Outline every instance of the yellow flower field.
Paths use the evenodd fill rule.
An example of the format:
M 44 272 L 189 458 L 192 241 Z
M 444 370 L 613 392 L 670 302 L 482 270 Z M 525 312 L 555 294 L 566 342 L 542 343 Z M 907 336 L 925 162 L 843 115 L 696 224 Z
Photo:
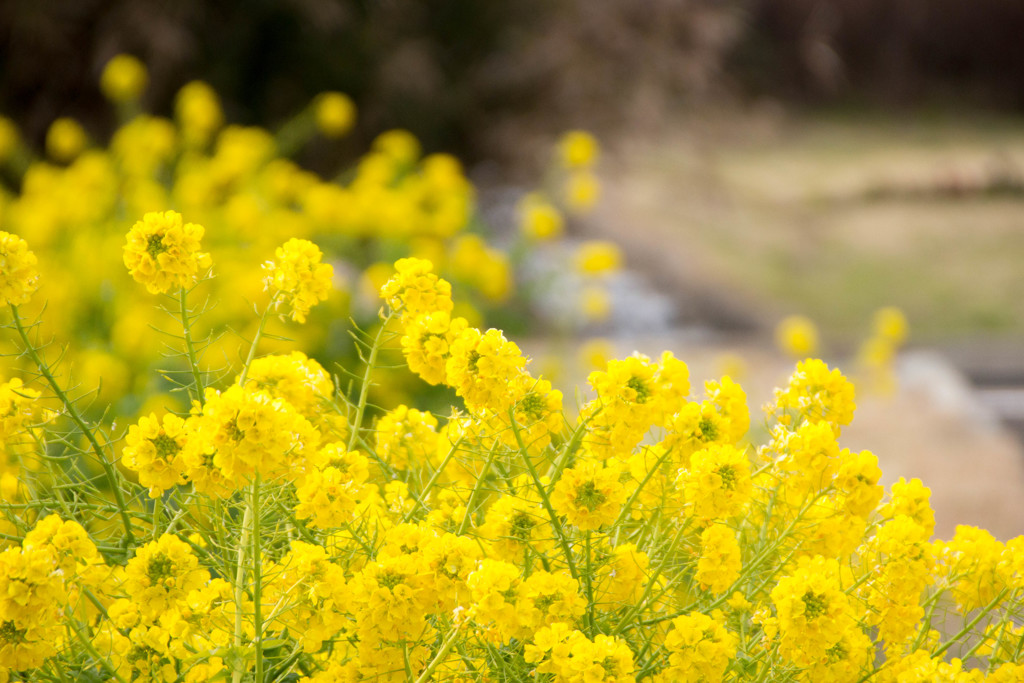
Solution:
M 819 359 L 805 357 L 759 415 L 732 377 L 691 378 L 687 363 L 671 353 L 606 360 L 570 404 L 501 330 L 485 327 L 466 297 L 495 306 L 511 291 L 508 257 L 467 232 L 473 191 L 453 158 L 420 156 L 416 140 L 403 132 L 384 134 L 347 183 L 319 179 L 276 155 L 274 139 L 262 129 L 224 128 L 213 90 L 196 82 L 181 92 L 177 124 L 137 115 L 120 129 L 108 150 L 92 150 L 71 124 L 51 131 L 52 162 L 28 163 L 21 192 L 0 201 L 0 302 L 10 358 L 0 391 L 0 544 L 0 679 L 12 681 L 232 681 L 323 683 L 338 681 L 550 681 L 555 683 L 748 681 L 1017 682 L 1024 680 L 1024 536 L 1002 543 L 982 529 L 961 526 L 950 540 L 936 540 L 927 486 L 903 479 L 884 491 L 876 456 L 839 444 L 857 409 L 855 384 Z M 115 105 L 130 108 L 147 78 L 137 63 L 112 62 L 100 85 Z M 341 268 L 352 269 L 372 297 L 365 331 L 353 328 L 335 285 Z M 333 93 L 313 102 L 307 123 L 330 135 L 344 134 L 354 113 Z M 560 147 L 567 173 L 587 172 L 599 152 L 592 138 L 575 132 Z M 544 198 L 523 204 L 535 240 L 559 233 Z M 614 244 L 585 248 L 581 268 L 594 274 L 619 266 Z M 880 337 L 900 339 L 906 322 L 890 311 L 877 322 Z M 584 208 L 597 189 L 580 175 L 569 204 Z M 348 355 L 333 345 L 341 327 L 357 341 Z M 766 423 L 768 439 L 751 443 L 751 421 Z M 806 326 L 786 335 L 813 346 Z

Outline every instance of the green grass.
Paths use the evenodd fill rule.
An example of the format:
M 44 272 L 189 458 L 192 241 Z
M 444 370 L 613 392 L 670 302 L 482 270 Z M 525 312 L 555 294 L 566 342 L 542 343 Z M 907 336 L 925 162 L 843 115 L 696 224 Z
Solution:
M 610 202 L 631 228 L 623 240 L 650 240 L 666 249 L 678 250 L 697 265 L 695 276 L 709 278 L 746 296 L 752 310 L 770 311 L 768 317 L 797 312 L 811 316 L 829 336 L 851 340 L 866 333 L 873 310 L 893 304 L 905 309 L 918 340 L 967 335 L 1024 335 L 1024 188 L 1013 184 L 1024 175 L 1024 123 L 980 115 L 958 117 L 924 116 L 907 121 L 873 115 L 808 118 L 768 126 L 736 114 L 676 127 L 669 136 L 627 141 L 620 150 L 621 178 L 609 185 Z M 1011 184 L 988 191 L 1009 176 Z

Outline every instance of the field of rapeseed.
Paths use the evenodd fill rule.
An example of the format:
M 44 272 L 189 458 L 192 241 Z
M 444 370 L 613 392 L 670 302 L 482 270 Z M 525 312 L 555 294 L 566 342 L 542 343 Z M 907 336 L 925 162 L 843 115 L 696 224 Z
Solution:
M 504 255 L 465 233 L 473 191 L 452 158 L 420 157 L 412 136 L 386 133 L 347 181 L 326 182 L 275 156 L 274 139 L 259 129 L 224 128 L 213 91 L 194 83 L 181 93 L 178 124 L 143 116 L 129 117 L 107 150 L 91 150 L 73 121 L 51 129 L 48 152 L 63 165 L 30 162 L 14 142 L 4 159 L 23 174 L 20 193 L 0 202 L 0 300 L 12 361 L 0 390 L 3 468 L 0 478 L 0 677 L 35 681 L 540 681 L 594 683 L 605 681 L 1022 681 L 1024 672 L 1024 536 L 1002 544 L 983 530 L 961 526 L 951 540 L 934 540 L 928 488 L 904 479 L 885 492 L 875 455 L 842 448 L 839 437 L 855 412 L 855 385 L 820 360 L 804 359 L 763 411 L 770 439 L 749 444 L 750 411 L 744 390 L 727 375 L 692 388 L 687 364 L 670 353 L 613 360 L 591 374 L 577 407 L 528 367 L 529 358 L 464 300 L 499 302 L 512 287 Z M 341 264 L 357 264 L 376 313 L 350 354 L 333 347 L 352 313 L 333 286 Z M 408 402 L 374 409 L 393 382 L 447 390 L 445 411 L 429 410 L 407 389 Z M 103 79 L 110 98 L 129 109 L 145 72 L 123 64 Z M 325 132 L 344 130 L 352 114 L 342 95 L 321 98 L 309 112 Z M 523 207 L 537 236 L 558 232 L 557 214 L 537 197 Z M 593 198 L 595 181 L 579 174 L 570 186 L 578 205 Z M 579 137 L 569 148 L 586 162 L 595 152 Z

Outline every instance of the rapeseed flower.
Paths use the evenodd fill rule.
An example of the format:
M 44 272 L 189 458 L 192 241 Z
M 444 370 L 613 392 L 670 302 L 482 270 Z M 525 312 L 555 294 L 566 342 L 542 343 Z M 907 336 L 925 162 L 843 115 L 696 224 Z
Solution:
M 346 94 L 335 92 L 326 92 L 318 96 L 314 103 L 314 109 L 315 119 L 318 130 L 326 136 L 332 138 L 340 138 L 349 132 L 355 123 L 356 113 L 355 105 Z
M 0 231 L 0 300 L 6 305 L 21 305 L 27 303 L 39 287 L 39 275 L 36 267 L 38 258 L 29 248 L 25 240 L 11 233 Z
M 531 240 L 540 241 L 546 241 L 556 239 L 561 236 L 564 230 L 564 218 L 552 204 L 539 195 L 529 194 L 521 200 L 517 206 L 520 229 L 524 236 Z
M 778 324 L 775 331 L 776 341 L 780 349 L 789 355 L 797 359 L 803 359 L 816 353 L 819 345 L 819 337 L 817 328 L 811 320 L 804 316 L 794 315 L 785 318 Z
M 383 285 L 380 291 L 380 295 L 394 312 L 400 313 L 404 320 L 410 320 L 420 315 L 438 312 L 451 312 L 453 305 L 451 298 L 451 284 L 433 274 L 433 263 L 422 259 L 406 258 L 398 260 L 395 264 L 395 275 Z
M 738 579 L 741 569 L 741 550 L 734 531 L 723 524 L 711 524 L 701 534 L 701 550 L 695 577 L 702 589 L 715 594 L 722 594 Z
M 200 588 L 210 580 L 210 572 L 201 567 L 190 546 L 173 534 L 164 534 L 159 539 L 137 549 L 134 557 L 125 565 L 123 590 L 138 606 L 143 619 L 153 620 L 187 600 L 190 592 Z
M 595 463 L 586 463 L 565 471 L 555 486 L 551 496 L 551 504 L 558 513 L 566 517 L 568 522 L 583 531 L 596 530 L 615 521 L 621 511 L 621 506 L 626 498 L 626 492 L 619 480 L 619 471 L 615 466 L 603 467 Z
M 292 238 L 275 251 L 276 260 L 268 261 L 263 265 L 265 288 L 271 291 L 289 306 L 291 319 L 304 324 L 312 307 L 321 301 L 325 300 L 330 292 L 334 270 L 331 264 L 321 263 L 323 255 L 319 248 L 308 240 Z
M 106 64 L 101 75 L 100 87 L 105 96 L 113 102 L 122 103 L 134 101 L 140 97 L 148 82 L 148 75 L 145 67 L 141 61 L 132 55 L 120 54 L 113 58 Z
M 708 520 L 728 518 L 740 514 L 749 501 L 752 493 L 752 486 L 749 461 L 745 452 L 731 445 L 713 444 L 692 454 L 688 468 L 680 471 L 679 477 L 687 508 L 698 518 Z
M 55 160 L 62 163 L 67 163 L 72 161 L 81 154 L 88 144 L 88 136 L 80 124 L 74 119 L 63 117 L 55 120 L 48 129 L 45 143 L 48 154 Z
M 122 464 L 127 468 L 138 473 L 140 484 L 149 488 L 150 497 L 156 498 L 165 491 L 186 482 L 183 474 L 184 464 L 179 457 L 188 437 L 185 427 L 185 421 L 177 416 L 169 413 L 164 415 L 162 420 L 155 414 L 141 417 L 137 424 L 131 425 L 125 438 L 126 444 L 122 454 Z
M 592 240 L 582 244 L 576 252 L 576 267 L 582 273 L 589 275 L 597 275 L 615 272 L 621 268 L 623 258 L 620 248 L 612 242 L 599 240 Z
M 723 612 L 716 610 L 711 615 L 695 612 L 674 618 L 672 628 L 665 637 L 665 646 L 669 653 L 669 666 L 661 674 L 659 680 L 687 683 L 722 680 L 726 670 L 736 653 L 738 638 L 725 627 Z
M 201 225 L 183 222 L 182 215 L 174 211 L 148 213 L 130 229 L 126 236 L 123 259 L 125 265 L 134 279 L 145 286 L 150 293 L 166 293 L 173 287 L 187 288 L 195 282 L 199 269 L 209 264 L 209 255 L 198 251 L 205 231 Z
M 563 166 L 570 169 L 591 167 L 596 161 L 599 153 L 599 146 L 594 136 L 583 130 L 573 130 L 564 134 L 560 140 L 558 146 L 559 157 Z

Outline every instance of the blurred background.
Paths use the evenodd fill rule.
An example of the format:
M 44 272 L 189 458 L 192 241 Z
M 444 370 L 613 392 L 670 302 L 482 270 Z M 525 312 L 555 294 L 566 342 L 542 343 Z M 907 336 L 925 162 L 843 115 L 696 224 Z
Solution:
M 747 373 L 754 411 L 790 361 L 773 349 L 776 326 L 786 315 L 805 315 L 820 331 L 817 353 L 842 366 L 854 359 L 879 307 L 897 306 L 910 322 L 910 343 L 897 366 L 900 389 L 865 398 L 848 443 L 880 452 L 888 478 L 920 476 L 934 487 L 941 533 L 958 521 L 981 523 L 1001 535 L 1024 530 L 1024 454 L 1024 156 L 1024 3 L 993 0 L 523 0 L 512 2 L 465 0 L 258 0 L 211 2 L 196 0 L 6 0 L 0 4 L 0 112 L 14 120 L 37 150 L 56 117 L 74 116 L 95 140 L 107 140 L 118 122 L 96 86 L 104 65 L 117 53 L 135 54 L 150 69 L 143 109 L 169 117 L 178 88 L 194 78 L 208 81 L 223 99 L 227 121 L 279 128 L 323 90 L 350 94 L 360 111 L 356 131 L 339 146 L 305 148 L 297 161 L 323 174 L 339 167 L 339 157 L 354 159 L 380 131 L 398 127 L 413 131 L 428 152 L 447 151 L 461 157 L 480 190 L 482 211 L 499 210 L 505 188 L 527 184 L 543 172 L 553 142 L 565 129 L 588 129 L 602 141 L 601 201 L 589 218 L 569 222 L 568 236 L 616 240 L 636 278 L 612 296 L 612 316 L 597 328 L 624 354 L 637 347 L 687 348 L 707 378 L 732 357 L 734 374 Z

